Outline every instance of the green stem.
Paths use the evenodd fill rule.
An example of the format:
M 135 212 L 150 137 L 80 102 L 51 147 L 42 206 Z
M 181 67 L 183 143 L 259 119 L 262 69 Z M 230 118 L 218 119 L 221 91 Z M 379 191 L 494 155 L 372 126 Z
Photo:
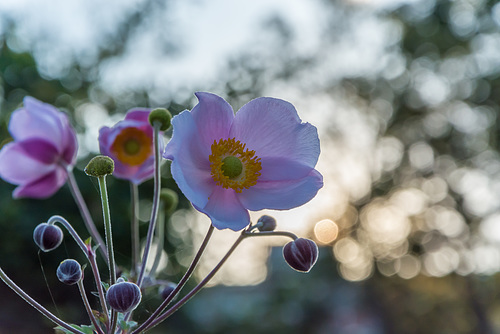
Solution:
M 133 333 L 139 333 L 143 330 L 157 318 L 168 306 L 173 299 L 177 296 L 180 291 L 184 286 L 191 276 L 195 269 L 203 253 L 206 248 L 211 237 L 213 233 L 214 229 L 213 225 L 210 225 L 209 229 L 198 251 L 186 272 L 175 288 L 170 294 L 155 311 L 147 320 L 136 329 Z
M 139 246 L 140 242 L 139 229 L 138 217 L 139 205 L 139 200 L 138 185 L 131 182 L 131 204 L 132 208 L 131 219 L 131 235 L 132 257 L 132 261 L 131 276 L 136 276 L 137 269 L 139 256 Z
M 98 177 L 101 196 L 103 215 L 105 230 L 106 243 L 107 247 L 108 259 L 108 264 L 110 276 L 110 286 L 116 283 L 116 266 L 115 262 L 112 236 L 112 232 L 108 197 L 105 176 Z M 116 320 L 117 316 L 117 312 L 112 309 L 111 316 L 110 333 L 114 333 L 116 329 L 117 322 Z
M 0 267 L 0 279 L 10 288 L 23 299 L 34 308 L 41 313 L 50 320 L 56 324 L 64 328 L 70 332 L 77 334 L 86 334 L 74 328 L 56 316 L 46 309 L 20 288 L 6 275 L 4 271 Z
M 83 278 L 77 282 L 77 283 L 85 308 L 94 327 L 98 334 L 104 334 L 104 333 L 100 327 L 98 322 L 93 313 L 87 297 L 83 283 Z
M 104 242 L 101 236 L 98 231 L 87 206 L 80 191 L 72 171 L 68 171 L 68 184 L 72 195 L 78 207 L 84 222 L 88 231 L 99 247 L 100 252 L 104 259 L 107 259 L 108 255 L 104 246 Z
M 105 176 L 98 177 L 100 190 L 104 222 L 106 242 L 107 247 L 108 259 L 107 257 L 110 276 L 110 285 L 115 284 L 116 280 L 116 266 L 114 256 L 114 250 L 113 245 L 111 224 L 108 197 Z
M 159 209 L 160 198 L 161 180 L 160 169 L 161 155 L 159 142 L 160 130 L 160 126 L 162 125 L 155 121 L 153 125 L 154 135 L 154 147 L 155 151 L 154 158 L 154 186 L 153 203 L 147 237 L 145 246 L 140 270 L 137 282 L 137 286 L 141 287 L 144 279 L 147 261 L 152 242 L 157 218 Z

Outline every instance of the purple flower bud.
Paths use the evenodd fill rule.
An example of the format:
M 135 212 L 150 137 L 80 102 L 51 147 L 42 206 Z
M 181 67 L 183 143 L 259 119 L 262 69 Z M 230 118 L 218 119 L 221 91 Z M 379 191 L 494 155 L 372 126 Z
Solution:
M 161 294 L 162 298 L 165 299 L 173 292 L 177 285 L 174 283 L 169 283 L 162 287 Z
M 48 252 L 58 247 L 61 243 L 63 239 L 63 233 L 61 229 L 57 226 L 52 224 L 45 223 L 41 223 L 36 227 L 34 231 L 33 236 L 34 241 L 41 250 L 45 252 Z
M 262 215 L 258 220 L 257 224 L 259 231 L 274 231 L 276 227 L 276 221 L 274 217 L 266 215 Z
M 283 251 L 283 256 L 286 262 L 294 269 L 301 272 L 309 272 L 316 262 L 318 257 L 318 248 L 314 241 L 307 239 L 303 238 L 299 238 L 295 240 L 290 242 L 284 246 Z
M 109 288 L 106 294 L 106 299 L 112 309 L 122 313 L 126 313 L 136 308 L 141 300 L 141 292 L 139 287 L 135 283 L 129 282 L 125 282 L 121 277 L 116 283 Z
M 76 284 L 82 277 L 82 272 L 80 264 L 76 260 L 70 259 L 66 259 L 60 263 L 57 269 L 57 276 L 60 281 L 65 284 L 70 285 Z

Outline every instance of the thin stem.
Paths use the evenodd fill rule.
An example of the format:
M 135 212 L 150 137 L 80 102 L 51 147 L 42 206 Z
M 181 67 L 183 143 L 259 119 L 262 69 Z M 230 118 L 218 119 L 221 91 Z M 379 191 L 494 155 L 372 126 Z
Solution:
M 148 330 L 154 327 L 169 317 L 187 302 L 209 282 L 222 266 L 230 256 L 245 237 L 247 237 L 246 231 L 243 231 L 235 242 L 226 254 L 208 275 L 194 288 L 173 306 L 168 310 L 160 316 L 153 321 L 147 326 L 141 329 L 142 331 Z M 135 331 L 131 333 L 133 334 L 140 333 L 139 328 Z
M 0 267 L 0 279 L 10 288 L 23 299 L 34 308 L 41 313 L 50 320 L 60 326 L 72 333 L 79 334 L 86 334 L 74 328 L 53 314 L 36 301 L 30 296 L 20 288 L 6 275 L 4 271 Z
M 107 322 L 108 327 L 109 325 L 109 315 L 106 303 L 103 289 L 101 281 L 100 275 L 95 256 L 95 252 L 88 246 L 84 242 L 68 221 L 64 217 L 57 215 L 51 216 L 48 221 L 48 224 L 54 224 L 57 222 L 61 223 L 68 231 L 82 250 L 89 262 L 91 267 L 97 288 L 102 309 L 105 315 Z
M 104 291 L 97 264 L 95 257 L 95 252 L 90 250 L 89 255 L 89 259 L 94 276 L 97 289 L 102 310 L 104 314 L 106 322 L 106 326 L 109 330 L 110 326 L 109 311 L 106 302 Z
M 100 252 L 104 259 L 107 259 L 108 255 L 104 246 L 105 245 L 103 240 L 97 229 L 86 204 L 80 191 L 72 171 L 68 171 L 68 184 L 72 195 L 77 205 L 82 216 L 84 222 L 88 231 L 99 247 Z
M 163 253 L 164 242 L 165 232 L 165 214 L 162 212 L 165 210 L 160 209 L 160 211 L 158 215 L 157 226 L 157 230 L 156 237 L 157 241 L 156 248 L 156 252 L 153 264 L 149 273 L 150 277 L 155 277 L 156 271 L 158 268 L 162 253 Z
M 100 334 L 104 334 L 104 333 L 99 325 L 99 324 L 93 313 L 87 297 L 83 283 L 83 278 L 77 282 L 77 284 L 84 304 L 87 312 L 95 330 Z
M 252 233 L 248 232 L 244 232 L 246 236 L 250 237 L 263 236 L 285 236 L 295 240 L 298 238 L 294 233 L 286 231 L 261 231 L 263 232 Z
M 101 195 L 102 206 L 106 241 L 108 257 L 108 263 L 110 278 L 110 286 L 116 283 L 116 266 L 115 262 L 112 235 L 111 221 L 110 214 L 108 198 L 105 176 L 100 176 L 98 178 Z M 111 315 L 110 334 L 114 333 L 116 329 L 117 321 L 117 312 L 114 310 L 112 310 Z
M 116 269 L 115 264 L 113 243 L 112 236 L 111 224 L 109 206 L 107 190 L 105 176 L 98 177 L 101 196 L 104 224 L 108 258 L 107 257 L 110 276 L 110 285 L 115 284 L 116 280 Z
M 147 320 L 136 329 L 133 333 L 138 333 L 146 328 L 150 324 L 167 308 L 170 303 L 178 294 L 184 286 L 191 276 L 195 269 L 203 253 L 206 248 L 215 228 L 211 224 L 206 235 L 198 251 L 186 272 L 175 288 L 170 294 L 155 311 Z
M 136 276 L 137 269 L 139 256 L 139 246 L 140 242 L 138 216 L 139 205 L 139 201 L 138 186 L 137 184 L 131 182 L 131 204 L 132 208 L 131 217 L 131 238 L 132 258 L 132 262 L 131 275 Z
M 161 180 L 160 169 L 161 155 L 159 142 L 160 128 L 161 124 L 155 121 L 153 125 L 154 133 L 154 147 L 155 151 L 154 160 L 154 185 L 153 204 L 146 242 L 142 259 L 142 262 L 137 282 L 137 286 L 141 287 L 143 282 L 145 273 L 146 265 L 150 250 L 154 232 L 159 209 L 160 197 Z

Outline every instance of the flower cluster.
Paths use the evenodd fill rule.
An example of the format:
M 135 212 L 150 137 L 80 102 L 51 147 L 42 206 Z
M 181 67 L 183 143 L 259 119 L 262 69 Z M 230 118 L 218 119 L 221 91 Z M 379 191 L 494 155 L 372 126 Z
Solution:
M 315 168 L 320 152 L 320 146 L 316 127 L 301 121 L 295 108 L 288 102 L 272 98 L 259 98 L 251 101 L 235 113 L 229 104 L 219 96 L 208 93 L 196 93 L 199 103 L 191 110 L 186 110 L 172 118 L 166 109 L 131 109 L 123 120 L 111 127 L 101 127 L 98 138 L 101 155 L 90 160 L 85 170 L 85 174 L 98 179 L 105 230 L 105 241 L 100 235 L 73 176 L 78 147 L 75 132 L 65 114 L 54 107 L 30 97 L 24 98 L 24 106 L 13 112 L 9 127 L 13 140 L 0 149 L 0 178 L 16 186 L 13 197 L 48 198 L 67 182 L 91 238 L 84 241 L 64 217 L 54 216 L 36 227 L 33 234 L 34 243 L 44 252 L 53 251 L 61 244 L 64 234 L 59 225 L 64 227 L 82 251 L 88 263 L 82 266 L 75 259 L 65 259 L 59 265 L 56 275 L 63 284 L 78 286 L 91 324 L 79 326 L 67 323 L 46 309 L 20 288 L 0 269 L 0 278 L 13 290 L 66 333 L 143 333 L 166 319 L 205 286 L 244 239 L 256 236 L 285 236 L 294 239 L 283 248 L 283 258 L 296 271 L 309 272 L 318 258 L 318 248 L 312 240 L 299 238 L 289 231 L 276 231 L 277 223 L 273 217 L 264 215 L 253 225 L 248 212 L 265 209 L 286 210 L 305 204 L 315 196 L 323 184 L 322 176 Z M 156 265 L 146 271 L 146 264 L 152 255 L 158 263 L 160 252 L 149 254 L 153 239 L 164 240 L 164 215 L 172 214 L 178 203 L 177 192 L 161 188 L 160 167 L 163 158 L 171 160 L 171 173 L 179 188 L 195 209 L 212 219 L 205 238 L 183 278 L 177 283 L 156 281 Z M 130 269 L 117 267 L 114 257 L 113 237 L 106 182 L 108 174 L 130 182 L 132 194 L 132 265 Z M 215 228 L 241 231 L 238 238 L 218 264 L 200 283 L 174 304 L 170 305 L 190 278 Z M 140 236 L 136 218 L 138 185 L 152 178 L 154 182 L 153 204 L 142 257 L 139 261 Z M 133 312 L 140 304 L 144 290 L 159 285 L 163 301 L 141 325 L 131 320 Z M 83 284 L 85 268 L 89 264 L 101 309 L 97 312 L 93 311 Z M 96 259 L 97 249 L 107 262 L 108 280 L 102 281 Z M 170 141 L 164 146 L 163 135 L 170 126 L 174 127 Z M 123 273 L 117 278 L 117 268 Z

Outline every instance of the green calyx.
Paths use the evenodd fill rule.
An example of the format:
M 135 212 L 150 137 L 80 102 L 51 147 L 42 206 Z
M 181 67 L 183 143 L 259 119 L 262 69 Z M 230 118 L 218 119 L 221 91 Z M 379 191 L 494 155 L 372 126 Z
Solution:
M 236 157 L 232 156 L 227 156 L 227 157 L 223 159 L 223 163 L 221 167 L 223 174 L 231 179 L 233 179 L 237 177 L 241 174 L 243 169 L 243 165 L 240 159 Z
M 149 122 L 153 127 L 155 123 L 160 123 L 160 131 L 164 131 L 168 129 L 170 127 L 171 123 L 172 116 L 171 114 L 167 109 L 163 108 L 156 108 L 151 111 L 149 115 Z
M 114 170 L 114 161 L 109 157 L 100 155 L 91 159 L 87 165 L 84 170 L 87 175 L 95 177 L 101 177 L 112 174 Z

